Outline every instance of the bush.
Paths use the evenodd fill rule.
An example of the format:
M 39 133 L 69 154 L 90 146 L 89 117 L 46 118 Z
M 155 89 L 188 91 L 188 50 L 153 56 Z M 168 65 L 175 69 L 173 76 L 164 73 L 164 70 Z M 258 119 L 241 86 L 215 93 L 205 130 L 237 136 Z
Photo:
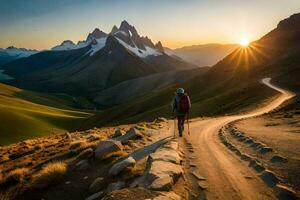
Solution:
M 14 185 L 23 182 L 26 175 L 28 174 L 29 170 L 28 168 L 21 168 L 10 171 L 4 178 L 2 174 L 2 179 L 0 176 L 0 179 L 1 185 L 8 186 Z
M 63 162 L 54 162 L 56 163 L 51 163 L 47 165 L 39 172 L 35 175 L 34 174 L 32 186 L 35 188 L 39 188 L 39 189 L 43 188 L 60 183 L 63 179 L 66 173 L 67 169 L 67 164 Z

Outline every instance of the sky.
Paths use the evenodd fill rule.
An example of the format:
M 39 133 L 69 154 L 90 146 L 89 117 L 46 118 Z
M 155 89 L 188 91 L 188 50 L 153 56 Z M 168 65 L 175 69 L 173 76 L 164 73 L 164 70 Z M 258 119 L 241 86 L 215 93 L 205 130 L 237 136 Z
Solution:
M 176 0 L 65 0 L 0 0 L 0 48 L 5 48 L 9 46 L 23 47 L 33 49 L 48 49 L 68 39 L 75 42 L 86 39 L 88 33 L 93 31 L 96 27 L 108 33 L 114 25 L 119 26 L 122 20 L 127 20 L 130 24 L 134 25 L 140 34 L 151 38 L 153 42 L 161 41 L 163 45 L 172 48 L 176 48 L 189 45 L 193 45 L 209 43 L 237 43 L 242 39 L 247 39 L 251 41 L 258 39 L 271 30 L 276 27 L 279 21 L 295 13 L 300 12 L 300 0 L 294 0 Z

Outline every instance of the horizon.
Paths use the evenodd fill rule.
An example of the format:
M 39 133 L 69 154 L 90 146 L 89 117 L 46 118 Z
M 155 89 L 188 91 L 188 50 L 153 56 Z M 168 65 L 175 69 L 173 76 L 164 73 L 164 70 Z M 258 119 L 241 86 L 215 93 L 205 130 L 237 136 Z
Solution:
M 70 40 L 76 43 L 81 40 L 85 40 L 88 34 L 96 28 L 108 33 L 114 25 L 118 26 L 124 19 L 136 28 L 140 35 L 147 36 L 154 42 L 162 41 L 163 46 L 172 49 L 195 45 L 203 45 L 212 43 L 223 44 L 237 44 L 242 40 L 255 41 L 276 27 L 279 21 L 286 18 L 300 10 L 300 4 L 295 0 L 285 1 L 284 5 L 277 3 L 283 1 L 277 0 L 271 3 L 261 2 L 258 0 L 250 2 L 238 2 L 234 0 L 227 1 L 226 3 L 215 0 L 213 1 L 199 1 L 193 0 L 188 3 L 181 2 L 177 0 L 166 0 L 162 2 L 151 2 L 131 0 L 124 2 L 118 0 L 113 2 L 109 2 L 92 0 L 87 1 L 77 0 L 72 1 L 70 0 L 56 1 L 55 6 L 51 0 L 40 1 L 36 0 L 21 2 L 14 0 L 7 2 L 0 0 L 0 26 L 5 28 L 0 29 L 0 48 L 6 48 L 10 46 L 14 46 L 20 48 L 43 50 L 50 49 L 66 40 Z

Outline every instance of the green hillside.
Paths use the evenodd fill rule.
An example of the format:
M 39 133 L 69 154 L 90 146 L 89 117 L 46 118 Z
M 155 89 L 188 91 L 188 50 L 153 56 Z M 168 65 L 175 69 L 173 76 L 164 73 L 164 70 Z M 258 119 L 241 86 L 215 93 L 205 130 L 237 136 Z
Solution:
M 71 130 L 75 130 L 81 122 L 92 115 L 91 113 L 72 109 L 72 108 L 64 105 L 65 102 L 67 105 L 67 100 L 58 101 L 57 97 L 46 99 L 50 95 L 45 96 L 40 94 L 22 90 L 14 87 L 3 84 L 0 84 L 0 144 L 6 144 L 29 138 L 48 134 L 65 132 Z M 43 104 L 40 104 L 39 101 L 43 101 Z

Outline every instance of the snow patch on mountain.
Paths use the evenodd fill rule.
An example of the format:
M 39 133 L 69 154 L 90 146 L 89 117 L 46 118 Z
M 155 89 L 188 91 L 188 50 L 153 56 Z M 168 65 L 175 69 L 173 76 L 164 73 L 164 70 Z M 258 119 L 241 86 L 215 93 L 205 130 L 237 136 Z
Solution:
M 97 42 L 94 44 L 92 44 L 92 47 L 90 52 L 90 56 L 92 56 L 101 49 L 105 46 L 106 41 L 107 37 L 103 38 L 97 39 L 95 41 Z
M 17 57 L 19 58 L 26 57 L 30 56 L 39 52 L 40 51 L 34 50 L 30 50 L 23 48 L 18 48 L 11 46 L 13 47 L 9 47 L 5 49 L 0 48 L 0 52 L 3 53 L 7 54 L 9 56 Z
M 52 48 L 51 50 L 56 51 L 61 51 L 72 50 L 81 48 L 85 47 L 89 45 L 89 42 L 83 41 L 77 43 L 79 44 L 74 44 L 72 41 L 68 40 L 66 41 L 65 41 L 61 44 Z
M 148 56 L 158 56 L 163 54 L 157 50 L 147 46 L 145 46 L 146 50 L 139 49 L 135 44 L 135 47 L 133 47 L 128 44 L 120 39 L 116 37 L 116 38 L 121 45 L 122 45 L 130 51 L 136 55 L 142 58 L 144 58 Z

